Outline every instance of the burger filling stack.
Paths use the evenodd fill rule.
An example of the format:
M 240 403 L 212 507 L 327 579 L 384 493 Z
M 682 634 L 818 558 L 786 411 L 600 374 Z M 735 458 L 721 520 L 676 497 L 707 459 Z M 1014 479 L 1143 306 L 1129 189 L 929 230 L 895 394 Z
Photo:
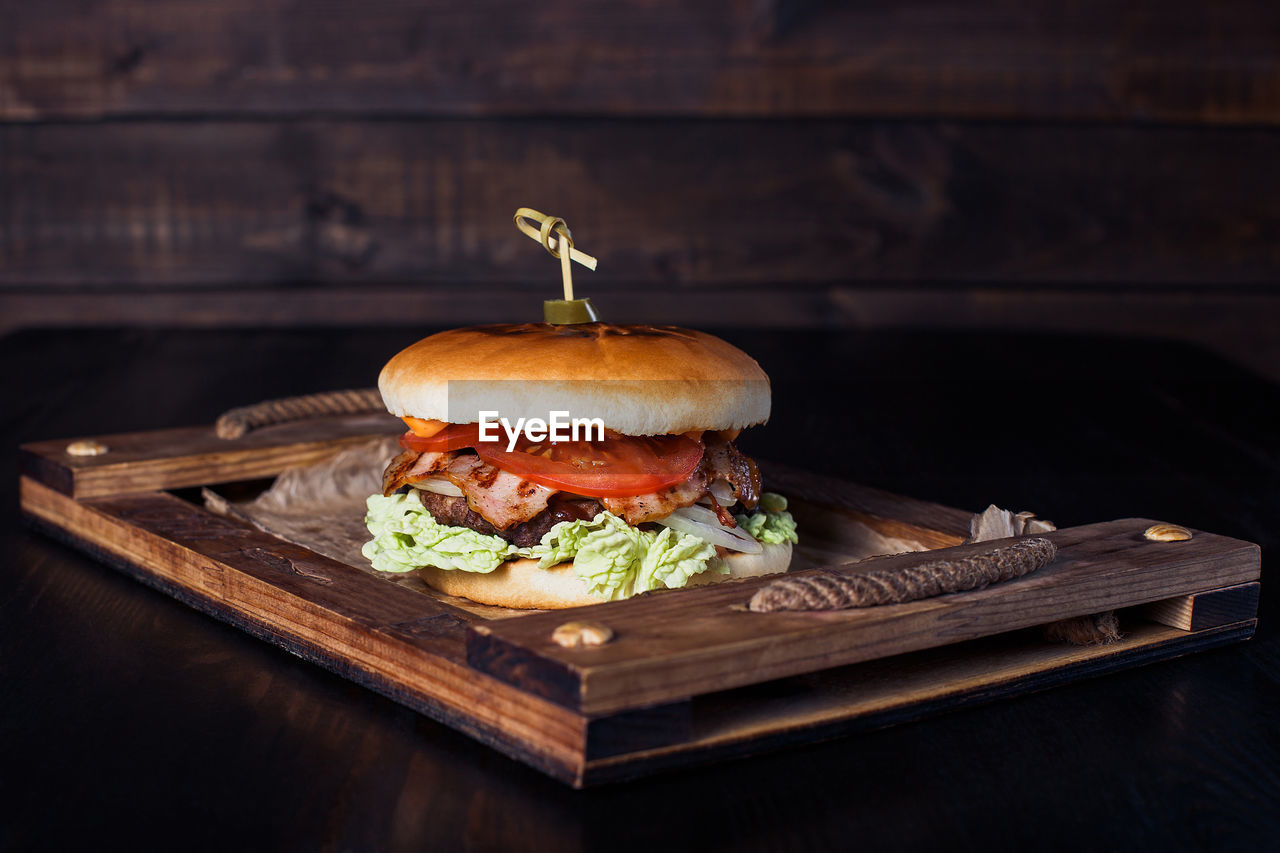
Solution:
M 763 491 L 758 467 L 734 443 L 743 429 L 767 421 L 770 408 L 769 380 L 754 359 L 717 337 L 679 328 L 587 323 L 478 326 L 431 335 L 397 354 L 382 370 L 378 384 L 385 404 L 409 427 L 383 475 L 383 492 L 368 499 L 366 558 L 381 572 L 417 572 L 435 589 L 485 604 L 531 609 L 558 608 L 627 598 L 640 593 L 786 571 L 798 535 L 783 497 Z

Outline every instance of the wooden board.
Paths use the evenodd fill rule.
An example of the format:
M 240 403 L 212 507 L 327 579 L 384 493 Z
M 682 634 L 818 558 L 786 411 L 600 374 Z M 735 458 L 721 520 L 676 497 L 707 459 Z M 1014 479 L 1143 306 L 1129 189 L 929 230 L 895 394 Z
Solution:
M 1240 612 L 1257 612 L 1260 593 L 1260 584 L 1255 582 L 1236 585 L 1187 596 L 1166 599 L 1154 602 L 1139 609 L 1141 615 L 1154 621 L 1186 631 L 1198 631 L 1221 624 L 1233 614 Z
M 941 712 L 1062 685 L 1072 681 L 1247 639 L 1253 634 L 1255 619 L 1203 630 L 1193 635 L 1160 624 L 1134 622 L 1122 641 L 1111 646 L 1085 647 L 1046 643 L 1036 635 L 1021 633 L 980 640 L 694 698 L 678 717 L 679 727 L 672 728 L 673 714 L 651 716 L 650 722 L 668 733 L 657 743 L 635 750 L 639 738 L 633 733 L 608 732 L 590 745 L 599 751 L 590 753 L 584 770 L 588 784 L 615 781 L 684 765 L 690 761 L 746 755 L 789 744 L 827 739 L 913 720 Z M 621 740 L 625 751 L 614 755 L 606 748 Z
M 690 287 L 647 284 L 641 287 L 614 286 L 599 297 L 611 317 L 625 317 L 638 323 L 683 325 L 694 328 L 783 329 L 787 328 L 869 330 L 903 327 L 949 332 L 1001 329 L 1005 330 L 1170 339 L 1191 342 L 1280 383 L 1280 337 L 1271 332 L 1280 319 L 1280 294 L 1139 289 L 1128 292 L 967 285 L 913 287 L 855 284 L 805 288 Z M 128 298 L 113 290 L 65 293 L 56 288 L 0 292 L 0 333 L 27 327 L 235 328 L 251 316 L 256 327 L 342 326 L 440 328 L 492 322 L 501 309 L 509 312 L 498 319 L 521 320 L 537 309 L 537 295 L 513 288 L 474 286 L 463 289 L 357 284 L 313 289 L 268 285 L 251 288 L 148 290 L 145 299 Z
M 267 476 L 295 458 L 287 448 L 339 447 L 361 431 L 357 418 L 262 430 L 249 443 L 227 442 L 222 452 L 210 452 L 209 438 L 182 431 L 108 437 L 135 458 L 144 476 L 104 477 L 105 462 L 85 466 L 62 455 L 63 441 L 26 445 L 20 489 L 23 511 L 33 523 L 176 597 L 449 724 L 572 785 L 583 786 L 889 723 L 1249 637 L 1256 622 L 1258 547 L 1200 531 L 1187 543 L 1154 543 L 1140 537 L 1146 520 L 1121 520 L 1051 533 L 1061 550 L 1059 561 L 1031 576 L 983 590 L 910 604 L 836 613 L 751 614 L 740 608 L 763 580 L 668 592 L 561 613 L 534 613 L 494 621 L 224 518 L 169 493 L 203 469 L 208 484 L 242 475 Z M 793 494 L 798 522 L 816 538 L 833 525 L 860 523 L 888 536 L 910 534 L 958 554 L 968 513 L 776 466 L 765 466 L 770 483 Z M 1112 646 L 1078 648 L 1049 643 L 1030 627 L 1059 618 L 1136 605 L 1125 617 L 1126 639 Z M 594 618 L 616 628 L 617 640 L 596 649 L 565 650 L 548 642 L 551 628 L 572 618 Z M 935 553 L 885 558 L 894 564 L 935 558 Z
M 910 282 L 917 286 L 1050 285 L 1065 287 L 1191 285 L 1215 291 L 1271 285 L 1280 259 L 1280 194 L 1257 191 L 1277 181 L 1277 131 L 1247 127 L 1208 134 L 1195 128 L 831 121 L 772 122 L 553 120 L 354 123 L 313 119 L 284 122 L 0 124 L 0 286 L 70 293 L 77 289 L 182 289 L 194 295 L 209 287 L 324 290 L 299 284 L 384 286 L 404 283 L 443 302 L 474 299 L 472 291 L 487 287 L 490 317 L 495 286 L 529 298 L 511 317 L 537 310 L 555 266 L 510 224 L 516 205 L 526 202 L 567 217 L 581 246 L 601 260 L 583 282 L 593 295 L 660 286 L 694 297 L 701 287 L 776 289 L 819 300 L 832 285 Z M 726 324 L 725 312 L 748 300 L 718 296 L 701 315 Z
M 1275 4 L 1257 0 L 1218 3 L 1084 0 L 1027 2 L 907 0 L 892 5 L 804 0 L 618 0 L 602 5 L 563 0 L 405 3 L 387 0 L 315 6 L 302 15 L 286 0 L 261 0 L 250 6 L 228 0 L 116 2 L 78 6 L 55 2 L 9 4 L 0 44 L 9 64 L 0 80 L 0 117 L 8 121 L 148 115 L 290 115 L 324 113 L 454 116 L 568 115 L 661 116 L 945 115 L 949 117 L 1238 122 L 1275 122 L 1280 103 L 1274 36 L 1280 20 Z
M 22 465 L 38 479 L 72 497 L 85 498 L 155 489 L 169 489 L 274 476 L 286 468 L 315 462 L 347 446 L 367 440 L 373 434 L 395 435 L 403 431 L 403 423 L 389 415 L 380 413 L 357 417 L 344 417 L 282 424 L 254 432 L 232 443 L 218 438 L 210 426 L 102 436 L 95 438 L 110 451 L 99 456 L 74 456 L 65 452 L 71 440 L 46 441 L 26 445 L 21 449 Z
M 1145 540 L 1141 534 L 1154 520 L 1128 519 L 1044 534 L 1060 548 L 1056 562 L 1025 578 L 980 590 L 894 606 L 821 613 L 750 613 L 742 609 L 755 591 L 771 581 L 766 577 L 581 608 L 578 615 L 608 624 L 618 639 L 601 648 L 565 649 L 550 642 L 551 631 L 564 620 L 561 614 L 545 613 L 473 627 L 467 648 L 471 666 L 588 714 L 608 713 L 836 666 L 996 634 L 1073 617 L 1166 599 L 1190 590 L 1219 588 L 1257 580 L 1260 561 L 1259 546 L 1202 532 L 1178 548 Z M 936 551 L 878 559 L 877 566 L 906 567 L 937 559 Z M 956 557 L 991 549 L 990 542 L 949 548 Z

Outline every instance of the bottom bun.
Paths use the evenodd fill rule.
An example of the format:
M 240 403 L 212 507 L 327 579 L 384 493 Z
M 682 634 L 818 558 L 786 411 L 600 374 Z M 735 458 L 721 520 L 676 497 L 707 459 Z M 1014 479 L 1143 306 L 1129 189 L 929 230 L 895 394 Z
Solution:
M 761 553 L 756 555 L 746 554 L 734 554 L 723 559 L 730 569 L 730 579 L 739 579 L 786 572 L 790 565 L 792 557 L 792 543 L 782 543 L 780 544 L 763 544 Z
M 546 569 L 538 569 L 537 560 L 527 558 L 508 561 L 490 573 L 480 573 L 424 567 L 418 570 L 421 578 L 431 587 L 446 594 L 465 598 L 481 604 L 518 609 L 561 609 L 604 602 L 608 599 L 589 592 L 584 582 L 575 574 L 573 563 L 562 563 Z M 705 573 L 694 576 L 687 585 L 697 586 L 729 580 L 785 572 L 790 564 L 792 549 L 788 542 L 778 545 L 764 544 L 762 553 L 757 555 L 733 554 L 722 559 L 731 571 L 728 576 Z
M 599 603 L 608 599 L 590 593 L 574 572 L 572 563 L 558 564 L 547 569 L 539 569 L 537 559 L 522 558 L 505 562 L 489 574 L 424 567 L 419 570 L 419 575 L 429 586 L 444 593 L 469 599 L 482 604 L 519 609 L 557 609 Z

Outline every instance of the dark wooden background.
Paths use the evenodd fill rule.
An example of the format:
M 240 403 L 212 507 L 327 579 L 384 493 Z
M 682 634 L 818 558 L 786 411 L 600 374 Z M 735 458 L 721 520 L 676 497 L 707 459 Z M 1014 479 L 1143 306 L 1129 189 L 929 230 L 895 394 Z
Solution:
M 93 3 L 0 1 L 0 332 L 31 326 L 125 325 L 204 326 L 433 324 L 529 318 L 558 286 L 555 262 L 509 224 L 513 209 L 526 204 L 567 218 L 581 247 L 601 258 L 600 272 L 577 277 L 609 317 L 714 326 L 993 329 L 1175 338 L 1205 345 L 1275 378 L 1280 371 L 1280 4 L 1271 1 L 923 0 L 839 3 L 816 0 L 371 2 L 108 0 Z

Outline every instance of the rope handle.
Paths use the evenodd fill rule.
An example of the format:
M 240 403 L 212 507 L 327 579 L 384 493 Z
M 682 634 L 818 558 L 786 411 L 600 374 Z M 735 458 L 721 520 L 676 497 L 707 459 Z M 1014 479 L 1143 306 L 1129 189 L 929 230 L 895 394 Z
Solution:
M 238 439 L 254 429 L 276 424 L 325 416 L 379 412 L 387 410 L 377 388 L 342 390 L 270 400 L 231 409 L 219 416 L 215 423 L 215 434 L 222 439 Z
M 878 569 L 859 574 L 848 574 L 831 570 L 820 570 L 774 581 L 756 592 L 749 602 L 749 610 L 758 612 L 839 610 L 913 601 L 940 595 L 981 588 L 994 583 L 1019 577 L 1043 567 L 1056 558 L 1057 550 L 1052 541 L 1042 538 L 1033 538 L 998 547 L 963 558 L 936 560 L 908 568 Z

